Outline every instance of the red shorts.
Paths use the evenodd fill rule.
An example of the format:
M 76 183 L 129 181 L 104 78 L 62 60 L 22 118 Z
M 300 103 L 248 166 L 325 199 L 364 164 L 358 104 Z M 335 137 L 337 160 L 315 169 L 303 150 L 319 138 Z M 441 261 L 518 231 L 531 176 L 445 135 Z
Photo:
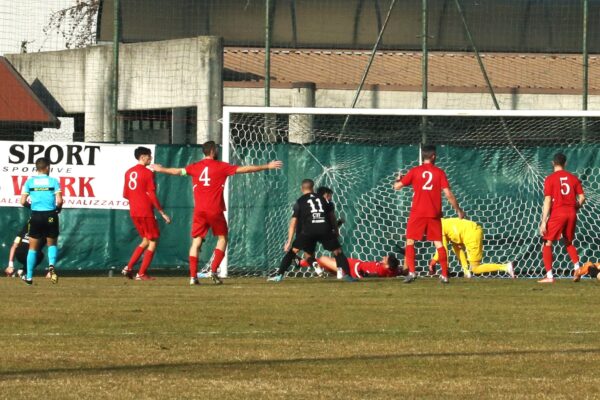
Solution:
M 351 276 L 356 279 L 360 279 L 362 278 L 359 267 L 361 262 L 356 260 L 348 260 L 349 262 L 349 267 Z
M 409 217 L 406 232 L 406 238 L 414 240 L 421 241 L 425 235 L 427 241 L 442 241 L 442 227 L 440 218 L 420 217 Z
M 210 227 L 214 236 L 223 236 L 228 234 L 228 228 L 224 213 L 210 214 L 203 212 L 194 212 L 191 234 L 192 237 L 198 237 L 205 238 Z
M 567 242 L 572 242 L 574 238 L 576 223 L 577 220 L 575 212 L 570 214 L 559 214 L 557 215 L 551 214 L 547 224 L 547 231 L 543 238 L 545 240 L 550 240 L 554 241 L 559 240 L 562 236 Z
M 151 240 L 159 239 L 160 234 L 156 218 L 152 217 L 131 217 L 135 227 L 141 237 Z

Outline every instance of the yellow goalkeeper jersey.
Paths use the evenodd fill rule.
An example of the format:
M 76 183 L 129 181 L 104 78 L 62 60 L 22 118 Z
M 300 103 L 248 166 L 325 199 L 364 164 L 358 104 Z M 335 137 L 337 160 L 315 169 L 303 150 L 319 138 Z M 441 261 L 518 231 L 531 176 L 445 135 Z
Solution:
M 476 223 L 470 220 L 455 218 L 442 218 L 442 229 L 444 242 L 444 246 L 449 241 L 455 244 L 464 244 L 470 241 L 471 238 L 476 238 L 478 233 L 482 228 Z

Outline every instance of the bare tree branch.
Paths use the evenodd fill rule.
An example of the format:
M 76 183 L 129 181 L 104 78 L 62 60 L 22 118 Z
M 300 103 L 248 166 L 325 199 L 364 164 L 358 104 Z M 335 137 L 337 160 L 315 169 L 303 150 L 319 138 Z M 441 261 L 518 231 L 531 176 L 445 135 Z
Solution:
M 95 43 L 96 37 L 96 28 L 98 9 L 99 11 L 100 0 L 75 0 L 75 5 L 57 11 L 50 15 L 50 19 L 42 31 L 47 35 L 54 31 L 58 32 L 65 40 L 65 44 L 68 49 L 84 47 Z

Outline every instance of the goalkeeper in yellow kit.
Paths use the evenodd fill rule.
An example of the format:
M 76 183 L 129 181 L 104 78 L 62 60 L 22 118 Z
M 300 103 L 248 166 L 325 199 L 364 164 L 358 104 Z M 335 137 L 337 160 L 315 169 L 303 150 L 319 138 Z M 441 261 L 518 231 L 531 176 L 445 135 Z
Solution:
M 448 248 L 448 242 L 451 242 L 453 251 L 458 258 L 464 273 L 465 277 L 469 278 L 474 274 L 478 274 L 501 271 L 508 273 L 511 278 L 515 278 L 513 262 L 502 264 L 493 264 L 489 263 L 483 264 L 481 262 L 483 258 L 483 228 L 475 222 L 464 219 L 454 218 L 442 218 L 442 239 L 444 247 Z M 429 270 L 430 274 L 434 274 L 435 266 L 439 260 L 437 250 L 429 265 Z

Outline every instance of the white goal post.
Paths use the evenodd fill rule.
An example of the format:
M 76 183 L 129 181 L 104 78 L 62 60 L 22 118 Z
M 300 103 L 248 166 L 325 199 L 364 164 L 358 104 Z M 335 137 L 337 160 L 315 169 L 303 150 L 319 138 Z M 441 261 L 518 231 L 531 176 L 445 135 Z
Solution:
M 322 184 L 333 186 L 339 213 L 355 218 L 342 233 L 347 255 L 359 258 L 376 257 L 401 242 L 412 193 L 393 193 L 386 185 L 393 175 L 419 162 L 419 145 L 425 141 L 445 148 L 438 162 L 447 171 L 458 198 L 466 205 L 468 216 L 482 224 L 490 240 L 484 243 L 484 258 L 508 260 L 519 257 L 521 275 L 540 276 L 534 249 L 537 237 L 524 231 L 538 222 L 541 201 L 536 203 L 544 178 L 550 171 L 546 153 L 564 149 L 571 154 L 588 154 L 588 164 L 571 162 L 575 173 L 585 175 L 584 187 L 593 206 L 582 212 L 580 225 L 600 219 L 600 210 L 596 210 L 595 200 L 600 187 L 600 164 L 592 154 L 600 140 L 600 111 L 530 110 L 469 110 L 259 107 L 223 107 L 222 159 L 227 162 L 247 164 L 268 162 L 270 156 L 281 154 L 289 157 L 283 171 L 245 178 L 242 195 L 235 190 L 240 178 L 228 179 L 224 194 L 232 235 L 226 256 L 221 266 L 220 275 L 225 277 L 232 273 L 247 275 L 264 275 L 280 262 L 279 253 L 271 248 L 280 247 L 282 235 L 286 236 L 291 204 L 289 189 L 303 172 L 294 161 L 302 157 L 307 176 Z M 259 238 L 268 257 L 261 253 L 261 266 L 251 266 L 252 259 L 233 248 L 252 230 L 243 216 L 252 216 L 265 214 L 263 237 Z M 263 197 L 259 185 L 270 185 L 270 200 L 278 196 L 285 199 L 275 210 L 261 203 L 261 211 L 254 214 L 252 201 Z M 369 158 L 376 163 L 379 152 L 390 158 L 387 173 L 380 165 L 373 179 L 367 182 L 362 176 L 369 167 Z M 430 250 L 422 246 L 418 250 L 421 267 Z M 232 217 L 229 205 L 245 196 L 243 204 L 233 205 L 239 215 Z M 505 180 L 512 176 L 517 182 L 512 191 Z M 556 264 L 566 267 L 566 258 L 559 256 Z M 523 219 L 522 230 L 513 223 L 515 218 Z M 297 270 L 296 275 L 309 276 L 310 272 Z M 385 210 L 397 216 L 385 215 L 375 210 Z M 444 205 L 445 214 L 451 215 L 451 210 Z M 248 185 L 253 178 L 261 184 Z M 518 245 L 519 250 L 502 249 Z M 249 210 L 244 214 L 239 212 L 241 207 Z M 277 185 L 271 184 L 269 180 L 278 180 Z M 592 232 L 592 227 L 579 230 Z M 510 211 L 510 204 L 519 212 Z M 454 271 L 457 264 L 451 259 Z

